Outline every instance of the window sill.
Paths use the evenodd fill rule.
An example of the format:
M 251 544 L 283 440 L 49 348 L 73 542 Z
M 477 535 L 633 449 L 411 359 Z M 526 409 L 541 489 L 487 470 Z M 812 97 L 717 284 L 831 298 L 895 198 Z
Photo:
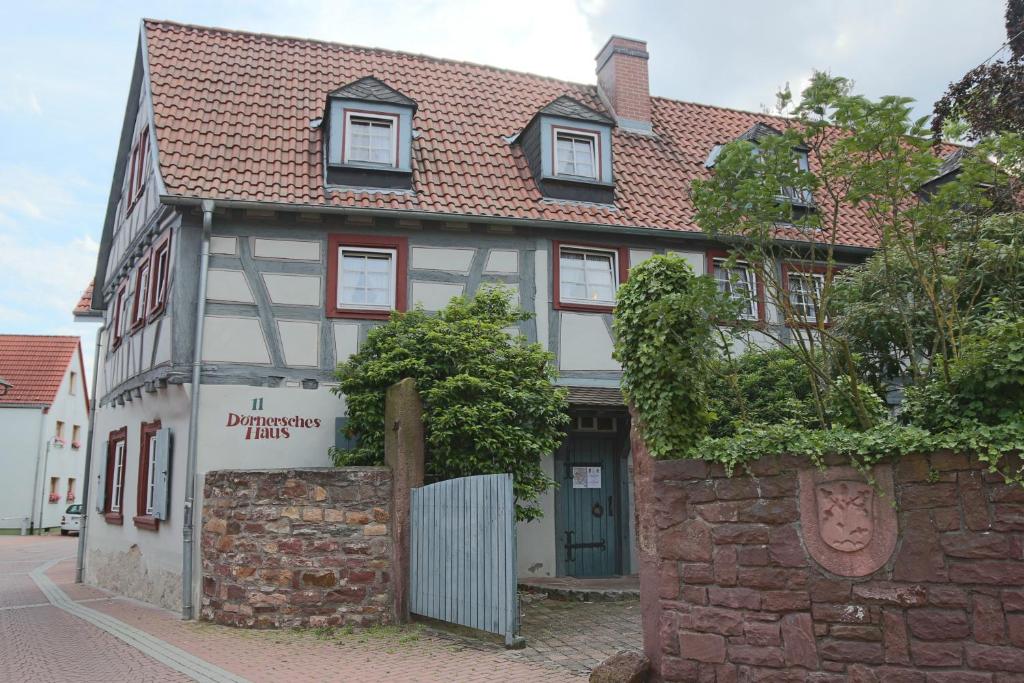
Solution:
M 155 321 L 159 316 L 163 314 L 166 308 L 166 302 L 163 302 L 158 306 L 147 312 L 145 324 L 149 324 Z
M 586 304 L 558 301 L 555 306 L 556 310 L 560 310 L 578 312 L 605 313 L 609 314 L 614 312 L 614 305 L 596 304 Z
M 133 517 L 133 522 L 135 527 L 148 530 L 157 531 L 159 527 L 159 521 L 151 515 L 141 515 Z
M 120 526 L 123 525 L 124 520 L 123 515 L 119 512 L 104 512 L 104 518 L 107 523 Z
M 326 312 L 326 317 L 331 318 L 344 318 L 374 320 L 389 320 L 391 315 L 396 309 L 386 310 L 344 309 L 337 309 Z

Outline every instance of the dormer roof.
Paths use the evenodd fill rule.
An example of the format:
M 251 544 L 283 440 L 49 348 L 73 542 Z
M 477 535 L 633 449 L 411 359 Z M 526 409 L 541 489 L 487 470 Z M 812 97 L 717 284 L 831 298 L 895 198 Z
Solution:
M 416 110 L 416 102 L 375 77 L 367 76 L 329 92 L 329 96 L 339 98 L 370 102 L 377 102 L 410 107 Z
M 568 96 L 560 96 L 541 109 L 538 113 L 566 118 L 610 125 L 614 125 L 614 121 L 609 117 L 590 107 Z

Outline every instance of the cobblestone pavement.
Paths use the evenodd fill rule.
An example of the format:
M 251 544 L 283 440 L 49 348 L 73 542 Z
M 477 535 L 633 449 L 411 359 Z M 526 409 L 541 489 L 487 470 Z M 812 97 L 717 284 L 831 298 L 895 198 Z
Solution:
M 506 651 L 498 640 L 487 638 L 467 629 L 454 628 L 437 622 L 430 622 L 430 632 L 482 651 L 500 651 L 509 659 L 538 664 L 553 670 L 563 671 L 579 676 L 586 676 L 594 666 L 609 656 L 623 650 L 642 650 L 642 639 L 639 600 L 629 600 L 610 602 L 571 602 L 553 599 L 537 594 L 521 594 L 523 602 L 522 634 L 526 641 L 526 648 L 515 651 Z
M 530 643 L 525 651 L 508 652 L 498 644 L 454 637 L 417 626 L 350 633 L 341 631 L 247 631 L 180 620 L 175 613 L 73 583 L 73 562 L 68 559 L 75 551 L 75 538 L 0 537 L 0 681 L 42 683 L 65 681 L 128 680 L 133 682 L 198 680 L 205 681 L 287 681 L 320 682 L 373 681 L 461 683 L 475 681 L 580 681 L 580 674 L 605 654 L 622 649 L 626 636 L 618 631 L 628 623 L 629 637 L 638 639 L 639 627 L 633 614 L 622 615 L 623 602 L 607 605 L 538 603 L 529 604 L 523 626 Z M 621 606 L 616 617 L 603 612 L 614 605 Z

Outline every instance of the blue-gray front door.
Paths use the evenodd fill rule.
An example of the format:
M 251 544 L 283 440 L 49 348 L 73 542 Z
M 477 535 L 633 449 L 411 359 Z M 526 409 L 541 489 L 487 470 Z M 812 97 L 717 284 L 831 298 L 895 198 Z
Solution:
M 559 485 L 555 500 L 559 506 L 557 549 L 562 555 L 563 575 L 579 577 L 596 577 L 621 574 L 620 543 L 620 522 L 623 518 L 623 511 L 620 503 L 619 464 L 616 451 L 619 443 L 615 434 L 571 432 L 561 450 L 557 464 Z

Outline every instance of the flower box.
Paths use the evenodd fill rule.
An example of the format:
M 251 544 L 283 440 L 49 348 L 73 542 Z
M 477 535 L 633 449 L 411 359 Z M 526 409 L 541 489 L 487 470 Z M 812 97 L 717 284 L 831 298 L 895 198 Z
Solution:
M 49 496 L 49 502 L 52 503 L 56 503 L 60 501 L 61 497 L 59 493 L 50 493 Z
M 53 443 L 55 447 L 59 448 L 63 448 L 65 444 L 65 440 L 61 438 L 57 437 L 55 437 Z
M 75 494 L 72 492 L 68 492 L 65 497 L 65 500 L 69 503 L 71 503 L 75 501 Z
M 78 449 L 81 447 L 81 443 L 78 441 L 72 441 L 71 445 L 72 449 Z

